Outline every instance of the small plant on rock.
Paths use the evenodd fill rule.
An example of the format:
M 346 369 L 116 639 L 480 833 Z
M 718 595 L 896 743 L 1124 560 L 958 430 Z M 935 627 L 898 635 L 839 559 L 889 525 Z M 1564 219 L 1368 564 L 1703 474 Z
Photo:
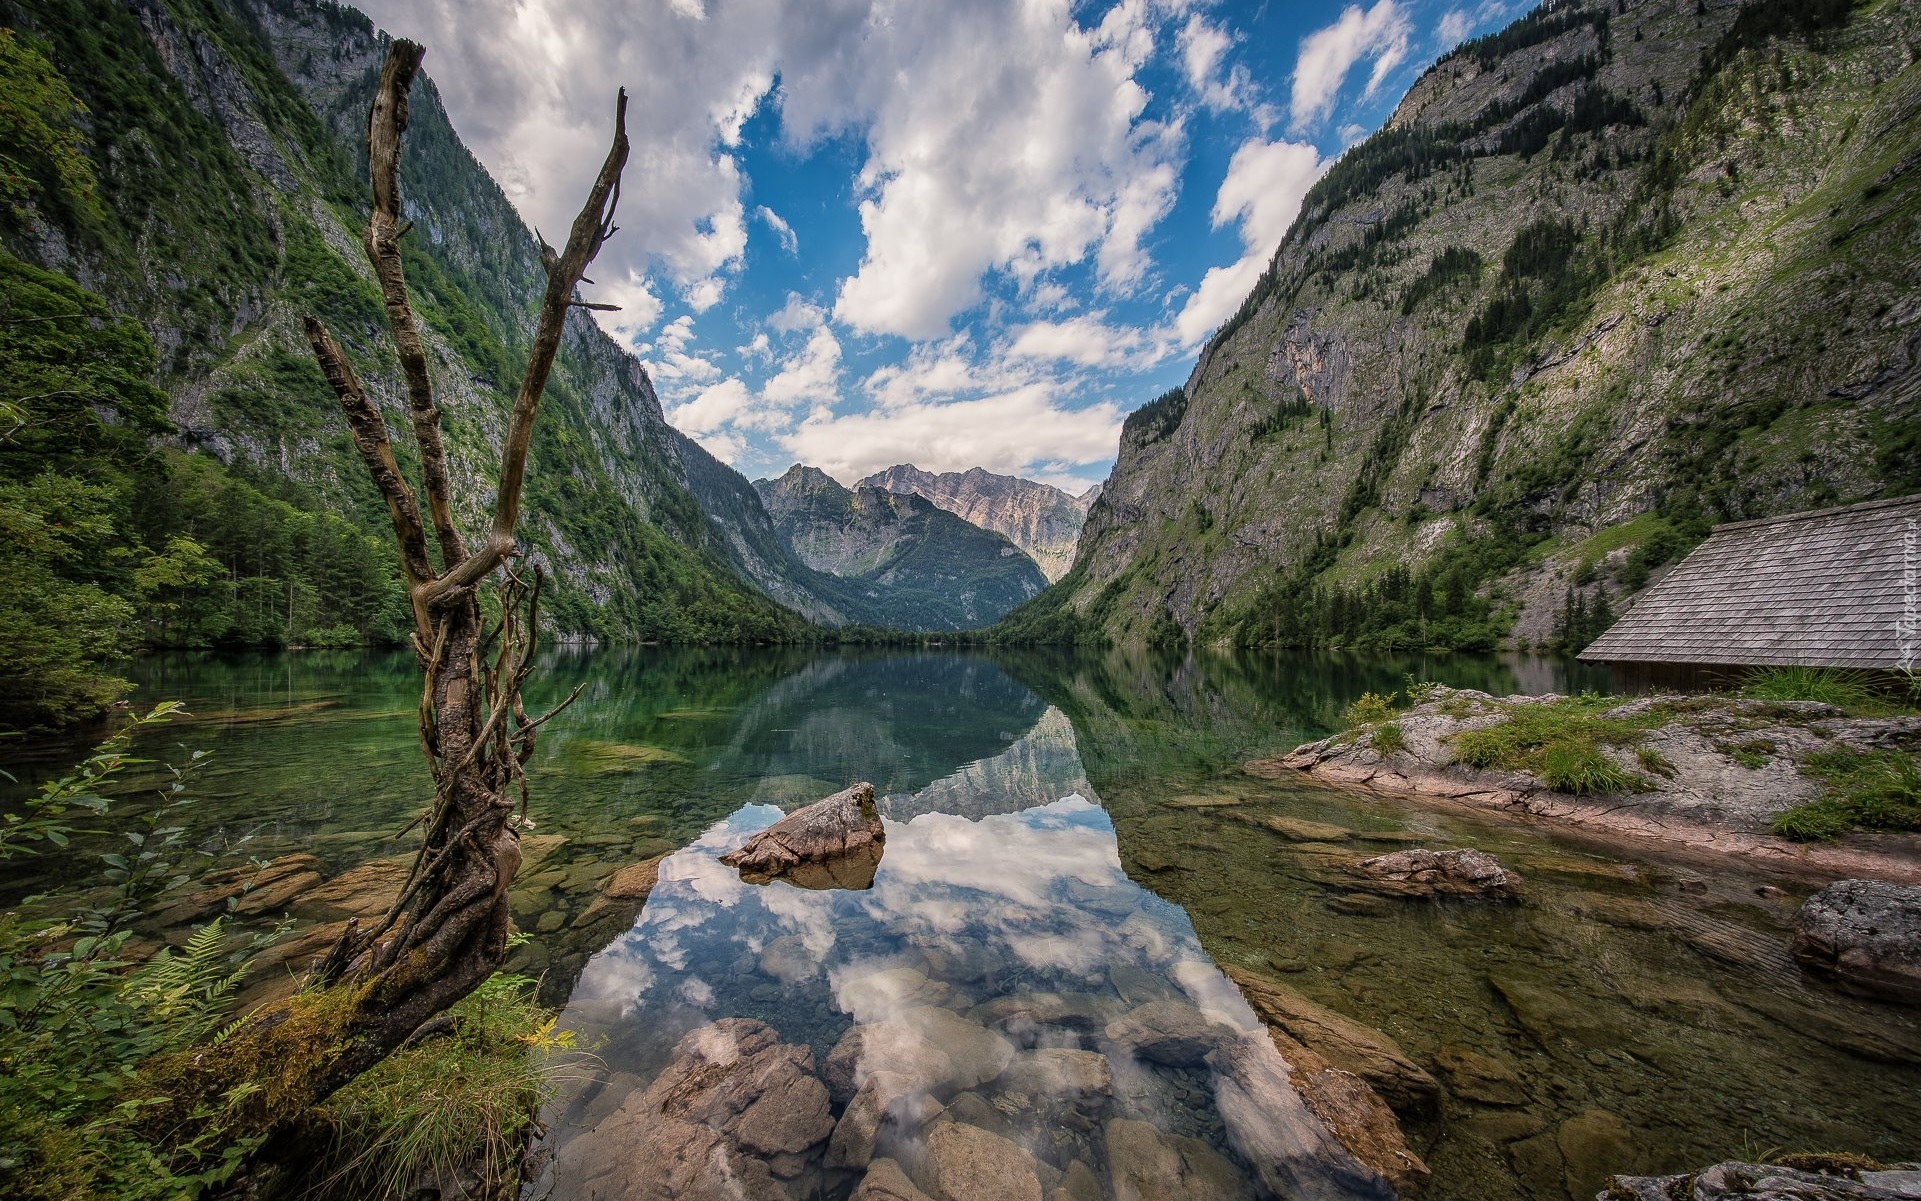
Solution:
M 1361 696 L 1349 705 L 1343 714 L 1343 720 L 1348 729 L 1392 720 L 1396 715 L 1393 701 L 1396 694 L 1390 693 L 1385 696 L 1365 691 Z

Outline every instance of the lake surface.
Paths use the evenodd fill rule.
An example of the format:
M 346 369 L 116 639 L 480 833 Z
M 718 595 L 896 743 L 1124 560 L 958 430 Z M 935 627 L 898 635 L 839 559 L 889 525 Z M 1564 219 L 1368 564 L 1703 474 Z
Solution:
M 1505 693 L 1606 686 L 1551 662 L 1474 658 L 1160 658 L 1123 653 L 1007 655 L 642 649 L 554 654 L 541 681 L 548 697 L 584 680 L 582 700 L 552 727 L 531 768 L 537 831 L 513 899 L 517 922 L 533 939 L 516 954 L 593 1055 L 570 1065 L 549 1114 L 547 1196 L 587 1198 L 621 1108 L 668 1068 L 680 1039 L 720 1018 L 760 1021 L 829 1075 L 852 1037 L 948 1048 L 939 1119 L 991 1131 L 1031 1152 L 1043 1186 L 1108 1191 L 1116 1129 L 1154 1129 L 1210 1196 L 1380 1196 L 1286 1088 L 1287 1070 L 1223 968 L 1254 974 L 1391 1039 L 1439 1084 L 1439 1099 L 1401 1114 L 1409 1145 L 1432 1169 L 1428 1198 L 1590 1198 L 1610 1171 L 1679 1170 L 1782 1148 L 1921 1158 L 1921 1034 L 1912 1012 L 1847 998 L 1799 975 L 1783 949 L 1795 908 L 1821 882 L 1603 843 L 1487 815 L 1246 776 L 1238 765 L 1328 733 L 1355 695 L 1399 689 L 1406 675 Z M 210 749 L 189 815 L 196 837 L 263 856 L 312 853 L 328 875 L 410 849 L 396 834 L 420 806 L 424 773 L 412 728 L 418 681 L 409 655 L 311 652 L 241 657 L 160 656 L 133 665 L 141 700 L 183 699 L 195 715 L 142 743 L 155 759 Z M 747 885 L 717 857 L 788 810 L 859 781 L 875 784 L 888 841 L 869 889 Z M 1503 907 L 1387 901 L 1346 888 L 1345 863 L 1409 845 L 1483 848 L 1522 874 L 1527 902 Z M 1204 1060 L 1132 1035 L 1131 1014 L 1197 1015 L 1246 1054 Z M 611 903 L 600 894 L 618 868 L 665 852 L 658 885 L 644 906 Z M 792 1161 L 787 1195 L 845 1197 L 859 1173 Z M 73 760 L 74 746 L 10 747 L 8 768 L 28 780 Z M 57 875 L 10 865 L 3 899 L 57 883 Z M 879 1151 L 912 1162 L 923 1149 L 905 1134 Z

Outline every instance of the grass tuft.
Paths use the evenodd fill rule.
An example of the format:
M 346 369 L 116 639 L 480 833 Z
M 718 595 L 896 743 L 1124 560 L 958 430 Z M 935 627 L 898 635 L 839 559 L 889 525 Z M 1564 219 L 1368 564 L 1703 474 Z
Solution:
M 488 1181 L 511 1181 L 529 1124 L 551 1092 L 548 1052 L 572 1047 L 571 1035 L 554 1033 L 554 1016 L 534 1000 L 534 981 L 524 976 L 498 974 L 448 1012 L 453 1031 L 397 1052 L 335 1095 L 323 1115 L 332 1136 L 326 1165 L 312 1175 L 316 1194 L 396 1201 L 451 1188 L 466 1170 L 477 1170 Z
M 1475 767 L 1530 772 L 1550 787 L 1579 795 L 1642 790 L 1648 781 L 1618 765 L 1602 748 L 1635 746 L 1661 717 L 1651 713 L 1628 719 L 1602 716 L 1615 703 L 1608 698 L 1584 696 L 1543 703 L 1508 706 L 1505 720 L 1455 734 L 1451 742 L 1458 760 Z
M 1403 728 L 1396 722 L 1386 722 L 1373 732 L 1372 743 L 1375 750 L 1383 755 L 1396 753 L 1408 749 Z
M 1756 700 L 1821 702 L 1849 711 L 1881 708 L 1886 704 L 1874 687 L 1871 678 L 1863 673 L 1838 669 L 1795 666 L 1757 668 L 1743 679 L 1739 691 L 1740 696 Z
M 1836 750 L 1808 755 L 1802 762 L 1802 771 L 1827 781 L 1828 791 L 1822 798 L 1779 814 L 1772 823 L 1776 834 L 1797 841 L 1827 840 L 1853 829 L 1921 831 L 1921 772 L 1914 755 L 1894 750 L 1856 751 Z

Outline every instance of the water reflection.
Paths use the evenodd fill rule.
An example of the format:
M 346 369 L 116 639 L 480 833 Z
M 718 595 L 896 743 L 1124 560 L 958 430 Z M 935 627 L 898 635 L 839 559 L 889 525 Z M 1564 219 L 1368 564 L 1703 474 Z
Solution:
M 844 1195 L 879 1158 L 932 1190 L 982 1151 L 977 1130 L 1002 1140 L 1012 1177 L 1042 1186 L 1130 1179 L 1149 1196 L 1193 1178 L 1215 1180 L 1215 1196 L 1380 1197 L 1390 1195 L 1378 1177 L 1347 1154 L 1293 1092 L 1285 1065 L 1248 1005 L 1201 948 L 1184 911 L 1135 884 L 1122 870 L 1111 821 L 1089 796 L 1063 715 L 1051 709 L 1007 751 L 889 802 L 886 854 L 869 891 L 817 891 L 747 884 L 718 857 L 781 816 L 776 807 L 747 804 L 661 865 L 660 880 L 637 924 L 588 962 L 562 1021 L 603 1057 L 608 1074 L 555 1108 L 552 1197 L 644 1196 L 676 1177 L 635 1153 L 659 1125 L 633 1108 L 675 1107 L 646 1087 L 674 1066 L 675 1046 L 716 1019 L 749 1018 L 813 1054 L 837 1122 L 788 1113 L 786 1125 L 810 1131 L 806 1149 L 761 1156 L 789 1196 Z M 832 1131 L 864 1121 L 858 1091 L 886 1086 L 888 1119 L 852 1136 Z M 734 1144 L 726 1172 L 761 1178 Z

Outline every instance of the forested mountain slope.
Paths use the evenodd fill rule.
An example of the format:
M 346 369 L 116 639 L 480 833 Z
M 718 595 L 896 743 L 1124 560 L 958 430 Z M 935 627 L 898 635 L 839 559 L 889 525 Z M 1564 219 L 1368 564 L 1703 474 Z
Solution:
M 93 531 L 48 568 L 44 545 L 15 537 L 2 550 L 11 565 L 50 571 L 48 613 L 84 598 L 102 619 L 95 645 L 359 641 L 394 634 L 401 612 L 382 510 L 298 326 L 302 312 L 325 319 L 392 416 L 404 410 L 403 392 L 358 233 L 366 221 L 364 118 L 385 45 L 357 11 L 304 0 L 17 0 L 2 4 L 7 93 L 0 148 L 8 325 L 0 333 L 10 375 L 29 363 L 53 377 L 82 360 L 118 375 L 77 386 L 7 387 L 3 398 L 26 409 L 0 450 L 17 485 L 5 498 L 10 528 L 61 528 L 82 495 Z M 740 579 L 793 574 L 709 520 L 689 487 L 688 442 L 667 426 L 645 371 L 582 313 L 574 315 L 535 435 L 523 536 L 556 579 L 547 612 L 560 633 L 607 638 L 776 639 L 804 634 L 805 620 Z M 416 88 L 403 172 L 408 277 L 428 336 L 463 516 L 471 521 L 491 495 L 497 443 L 544 282 L 536 240 L 451 128 L 430 83 Z M 796 585 L 782 599 L 829 619 L 831 609 Z M 54 331 L 113 342 L 79 349 L 46 343 Z M 165 394 L 160 410 L 125 382 L 151 377 Z M 32 608 L 0 625 L 30 631 L 46 614 Z
M 1033 559 L 1050 582 L 1060 580 L 1072 566 L 1079 534 L 1098 487 L 1078 497 L 1055 487 L 1035 481 L 992 473 L 978 467 L 962 472 L 932 473 L 911 465 L 897 465 L 859 481 L 856 487 L 877 487 L 894 493 L 919 495 L 972 524 L 1005 535 Z
M 1612 607 L 1717 522 L 1913 492 L 1921 481 L 1921 8 L 1885 0 L 1850 7 L 1845 0 L 1614 0 L 1547 7 L 1451 53 L 1420 78 L 1384 129 L 1351 150 L 1317 183 L 1253 294 L 1203 351 L 1187 384 L 1130 415 L 1112 476 L 1090 514 L 1073 574 L 1008 621 L 1010 636 L 1313 644 L 1490 646 L 1502 636 L 1580 644 L 1604 599 Z
M 808 568 L 838 578 L 848 592 L 841 608 L 865 623 L 914 630 L 962 630 L 983 627 L 1043 590 L 1047 583 L 1038 566 L 1007 537 L 971 524 L 922 496 L 863 486 L 850 490 L 819 470 L 797 464 L 778 479 L 754 481 L 779 537 Z

